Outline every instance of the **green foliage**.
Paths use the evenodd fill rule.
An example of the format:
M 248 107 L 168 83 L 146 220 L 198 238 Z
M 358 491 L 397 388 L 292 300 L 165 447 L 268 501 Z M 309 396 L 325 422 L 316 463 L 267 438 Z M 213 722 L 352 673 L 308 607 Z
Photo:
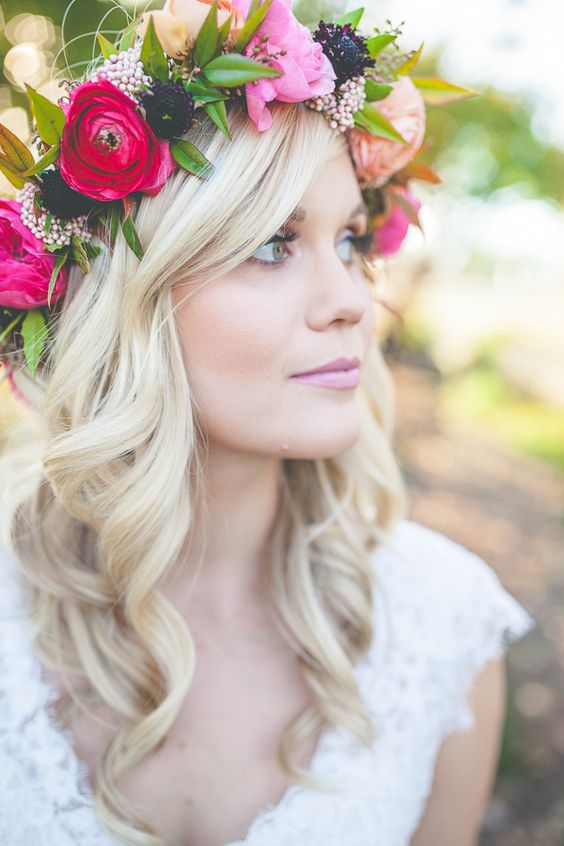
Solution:
M 144 251 L 142 246 L 134 223 L 130 214 L 122 221 L 122 232 L 129 247 L 140 261 L 144 255 Z
M 373 134 L 406 145 L 406 141 L 385 116 L 371 103 L 367 103 L 361 111 L 355 113 L 355 123 L 360 127 L 367 130 Z
M 21 327 L 21 331 L 24 342 L 24 353 L 25 359 L 32 376 L 34 376 L 47 339 L 47 329 L 44 315 L 40 309 L 33 309 L 26 314 Z
M 361 21 L 364 14 L 365 8 L 361 7 L 349 12 L 342 16 L 337 19 L 336 23 L 343 26 L 349 24 L 354 28 L 359 27 Z
M 214 1 L 199 32 L 195 42 L 193 58 L 195 65 L 201 68 L 205 67 L 217 54 L 218 39 L 217 0 Z
M 387 84 L 377 83 L 370 79 L 366 83 L 366 93 L 368 102 L 373 102 L 384 99 L 393 90 L 393 86 Z
M 141 59 L 146 73 L 150 76 L 163 82 L 167 81 L 169 77 L 168 62 L 155 30 L 153 16 L 150 16 L 141 51 Z
M 61 140 L 65 123 L 65 116 L 63 111 L 58 105 L 42 95 L 26 84 L 26 88 L 32 112 L 36 122 L 38 132 L 44 142 L 49 145 L 58 145 Z M 29 163 L 27 167 L 32 166 Z
M 68 252 L 62 253 L 64 254 L 57 255 L 53 268 L 48 288 L 48 294 L 47 296 L 48 306 L 51 307 L 51 299 L 52 293 L 58 277 L 60 271 L 66 262 L 68 257 Z
M 212 102 L 205 104 L 204 108 L 208 115 L 229 140 L 232 140 L 232 136 L 228 126 L 226 107 L 224 101 L 219 101 L 217 102 Z
M 440 172 L 443 168 L 453 165 L 449 175 L 449 185 L 458 173 L 461 181 L 460 190 L 471 195 L 486 198 L 498 190 L 511 187 L 528 197 L 551 200 L 564 205 L 564 152 L 534 134 L 531 124 L 531 111 L 529 105 L 522 99 L 502 94 L 492 88 L 486 88 L 475 98 L 451 103 L 445 108 L 429 108 L 428 113 L 428 135 L 431 145 L 424 158 Z M 436 57 L 429 57 L 421 69 L 421 75 L 432 76 L 436 71 Z M 488 166 L 476 169 L 470 161 L 478 149 L 488 161 Z
M 564 472 L 564 410 L 527 397 L 510 385 L 494 367 L 480 366 L 460 376 L 452 377 L 441 388 L 441 408 L 452 419 L 470 421 L 508 446 L 526 455 L 543 460 Z
M 383 33 L 375 36 L 367 40 L 367 46 L 371 58 L 375 58 L 389 45 L 396 41 L 398 35 L 391 33 Z
M 197 149 L 195 145 L 186 140 L 176 140 L 171 145 L 171 152 L 174 159 L 180 166 L 190 173 L 205 178 L 213 172 L 214 168 L 212 163 Z
M 235 50 L 242 53 L 262 23 L 272 3 L 272 0 L 266 0 L 253 14 L 247 21 L 239 34 L 235 44 Z
M 218 56 L 206 65 L 203 72 L 208 81 L 215 85 L 231 88 L 241 86 L 249 82 L 263 78 L 273 78 L 283 76 L 281 72 L 264 63 L 257 62 L 240 54 L 233 53 Z

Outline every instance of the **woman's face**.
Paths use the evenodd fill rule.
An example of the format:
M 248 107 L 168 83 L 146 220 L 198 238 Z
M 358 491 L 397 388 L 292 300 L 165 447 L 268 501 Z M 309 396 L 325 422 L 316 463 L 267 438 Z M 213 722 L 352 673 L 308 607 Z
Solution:
M 176 311 L 189 379 L 211 446 L 238 452 L 301 459 L 319 459 L 335 456 L 354 444 L 361 431 L 356 387 L 335 388 L 292 378 L 341 358 L 360 358 L 360 374 L 374 336 L 374 311 L 370 286 L 362 273 L 356 245 L 350 239 L 366 234 L 367 218 L 362 209 L 362 197 L 350 158 L 346 153 L 329 163 L 301 200 L 299 219 L 286 224 L 272 242 L 259 248 L 251 258 L 200 291 Z M 187 294 L 181 283 L 172 290 L 175 305 Z

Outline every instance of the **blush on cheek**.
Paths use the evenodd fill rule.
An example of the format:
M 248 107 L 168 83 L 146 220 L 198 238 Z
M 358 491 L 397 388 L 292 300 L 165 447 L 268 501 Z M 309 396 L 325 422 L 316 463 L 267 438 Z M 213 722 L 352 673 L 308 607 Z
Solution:
M 270 302 L 264 309 L 250 290 L 245 290 L 233 280 L 222 280 L 205 288 L 177 312 L 178 324 L 184 346 L 186 362 L 190 372 L 195 376 L 200 372 L 221 381 L 228 375 L 233 379 L 273 373 L 273 367 L 285 357 L 288 344 L 288 335 L 281 323 L 280 309 L 276 314 Z

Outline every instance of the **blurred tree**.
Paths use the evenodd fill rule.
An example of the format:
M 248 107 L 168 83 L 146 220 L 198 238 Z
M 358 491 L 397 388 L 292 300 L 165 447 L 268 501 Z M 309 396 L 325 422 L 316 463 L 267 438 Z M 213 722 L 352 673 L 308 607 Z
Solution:
M 510 187 L 527 198 L 546 199 L 564 206 L 564 152 L 540 139 L 533 131 L 530 106 L 524 101 L 489 88 L 476 98 L 450 104 L 446 107 L 429 108 L 428 137 L 431 146 L 426 155 L 429 162 L 434 164 L 440 172 L 448 167 L 448 186 L 471 195 L 485 198 L 500 189 Z M 420 64 L 417 76 L 436 75 L 437 57 L 431 57 Z M 441 150 L 437 156 L 434 150 Z

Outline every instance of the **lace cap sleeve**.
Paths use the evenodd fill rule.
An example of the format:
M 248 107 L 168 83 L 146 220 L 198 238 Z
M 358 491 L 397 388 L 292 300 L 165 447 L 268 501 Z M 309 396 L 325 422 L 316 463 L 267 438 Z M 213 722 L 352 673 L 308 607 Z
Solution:
M 399 550 L 409 566 L 410 585 L 425 621 L 424 648 L 428 650 L 427 663 L 438 698 L 437 706 L 442 715 L 443 733 L 471 729 L 475 724 L 475 718 L 468 703 L 468 696 L 477 677 L 488 661 L 503 657 L 509 646 L 530 631 L 536 624 L 533 618 L 505 588 L 494 570 L 481 557 L 446 536 L 412 521 L 403 521 L 399 534 Z

